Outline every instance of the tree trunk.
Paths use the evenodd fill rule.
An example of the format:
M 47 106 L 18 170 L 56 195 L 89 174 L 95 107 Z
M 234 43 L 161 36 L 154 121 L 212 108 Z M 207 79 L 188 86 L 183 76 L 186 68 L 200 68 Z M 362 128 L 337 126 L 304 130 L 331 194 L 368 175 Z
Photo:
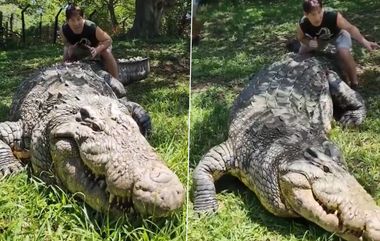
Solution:
M 97 10 L 93 10 L 91 14 L 89 15 L 88 20 L 94 21 L 93 20 L 93 16 L 96 14 Z
M 24 45 L 25 43 L 25 38 L 26 40 L 25 31 L 25 19 L 24 14 L 28 7 L 29 9 L 30 5 L 28 4 L 24 9 L 23 7 L 21 14 L 22 12 L 22 40 Z
M 10 20 L 9 19 L 10 25 L 10 32 L 13 32 L 13 25 L 14 15 L 15 14 L 11 13 Z
M 62 7 L 56 15 L 55 18 L 54 28 L 53 39 L 53 43 L 56 43 L 58 28 L 58 18 L 60 14 L 63 9 Z
M 135 17 L 134 22 L 132 27 L 129 31 L 129 34 L 135 37 L 150 37 L 159 35 L 160 29 L 161 20 L 163 13 L 165 7 L 172 4 L 173 0 L 135 0 Z
M 4 44 L 3 43 L 3 39 L 4 41 L 3 37 L 4 33 L 3 20 L 3 14 L 0 10 L 0 48 L 2 48 Z
M 128 18 L 129 17 L 124 17 L 126 18 L 122 19 L 121 23 L 122 21 L 122 32 L 125 33 L 125 27 L 126 21 Z
M 108 1 L 107 2 L 107 6 L 110 16 L 110 18 L 112 26 L 113 31 L 115 31 L 118 25 L 118 24 L 115 12 L 115 5 L 117 2 L 118 1 L 110 0 Z
M 39 39 L 42 40 L 42 13 L 40 13 L 39 29 Z

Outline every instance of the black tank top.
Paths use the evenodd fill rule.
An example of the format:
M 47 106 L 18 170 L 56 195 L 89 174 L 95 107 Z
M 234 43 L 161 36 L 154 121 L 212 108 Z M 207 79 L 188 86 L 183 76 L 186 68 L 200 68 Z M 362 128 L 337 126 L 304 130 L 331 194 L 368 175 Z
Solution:
M 99 42 L 96 37 L 96 24 L 88 20 L 84 20 L 84 27 L 82 33 L 78 34 L 75 34 L 71 29 L 67 23 L 65 23 L 62 27 L 62 31 L 65 37 L 69 43 L 73 45 L 77 43 L 77 42 L 84 43 L 85 43 L 90 46 L 95 47 L 99 44 Z
M 340 31 L 341 30 L 337 25 L 337 12 L 332 10 L 324 10 L 323 17 L 321 25 L 317 27 L 313 26 L 309 20 L 309 19 L 304 16 L 299 20 L 300 27 L 303 32 L 307 37 L 312 38 L 317 37 L 317 39 L 326 40 L 330 40 L 334 38 Z

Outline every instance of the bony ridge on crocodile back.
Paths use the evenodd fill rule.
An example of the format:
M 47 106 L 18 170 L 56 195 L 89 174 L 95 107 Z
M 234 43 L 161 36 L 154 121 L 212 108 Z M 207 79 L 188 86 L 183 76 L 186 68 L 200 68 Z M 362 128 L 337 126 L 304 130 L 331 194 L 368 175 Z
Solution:
M 124 98 L 118 99 L 107 81 L 111 76 L 106 72 L 89 64 L 77 62 L 70 64 L 59 64 L 39 72 L 23 82 L 15 95 L 11 110 L 10 121 L 0 123 L 0 177 L 23 169 L 20 163 L 12 153 L 20 153 L 20 150 L 30 150 L 30 160 L 33 173 L 48 181 L 53 181 L 73 193 L 80 192 L 87 204 L 99 211 L 120 214 L 132 207 L 142 215 L 166 216 L 183 205 L 184 197 L 184 188 L 177 176 L 165 164 L 155 152 L 143 135 L 150 130 L 150 118 L 141 106 Z
M 372 198 L 348 171 L 346 164 L 338 147 L 327 139 L 326 133 L 331 129 L 331 121 L 333 117 L 333 106 L 341 110 L 337 119 L 344 126 L 356 126 L 362 123 L 366 114 L 364 102 L 359 93 L 349 88 L 339 77 L 336 72 L 329 69 L 329 61 L 323 58 L 306 58 L 290 54 L 281 61 L 275 63 L 252 77 L 250 84 L 240 94 L 235 101 L 230 116 L 229 138 L 224 142 L 214 147 L 203 156 L 193 173 L 194 193 L 194 209 L 198 212 L 209 212 L 216 211 L 217 205 L 214 182 L 223 175 L 229 173 L 236 176 L 255 193 L 264 207 L 275 215 L 283 217 L 303 217 L 347 240 L 353 241 L 364 240 L 380 241 L 380 209 Z

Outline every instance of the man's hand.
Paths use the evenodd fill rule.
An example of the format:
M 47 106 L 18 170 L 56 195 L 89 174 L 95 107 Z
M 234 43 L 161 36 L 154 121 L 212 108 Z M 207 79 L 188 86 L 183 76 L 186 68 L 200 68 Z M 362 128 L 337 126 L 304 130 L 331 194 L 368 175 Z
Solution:
M 67 48 L 67 52 L 64 55 L 64 62 L 71 62 L 71 58 L 73 57 L 76 46 L 77 48 L 77 43 L 73 45 L 71 45 L 71 44 L 66 47 Z
M 363 45 L 367 50 L 372 51 L 376 49 L 380 48 L 380 47 L 376 42 L 372 42 L 367 40 L 364 40 L 362 44 L 363 44 Z
M 98 54 L 97 48 L 92 47 L 88 46 L 88 48 L 90 51 L 92 58 L 95 58 Z
M 312 48 L 318 48 L 318 41 L 315 37 L 314 39 L 309 40 L 309 47 Z

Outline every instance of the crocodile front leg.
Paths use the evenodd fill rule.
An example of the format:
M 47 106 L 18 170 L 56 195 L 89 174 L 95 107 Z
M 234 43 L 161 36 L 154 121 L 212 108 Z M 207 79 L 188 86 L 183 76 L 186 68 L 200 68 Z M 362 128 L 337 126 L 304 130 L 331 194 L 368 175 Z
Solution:
M 206 154 L 202 158 L 195 169 L 193 174 L 194 196 L 194 210 L 197 212 L 215 212 L 218 206 L 216 198 L 216 192 L 214 182 L 218 180 L 222 176 L 227 173 L 231 166 L 233 159 L 232 149 L 228 141 L 214 147 Z
M 126 91 L 123 84 L 117 79 L 111 76 L 108 72 L 104 71 L 98 71 L 98 75 L 102 77 L 105 81 L 111 88 L 117 97 L 120 98 L 124 97 L 126 95 Z
M 338 107 L 339 113 L 338 118 L 342 125 L 346 127 L 353 126 L 357 126 L 361 124 L 364 120 L 366 115 L 366 110 L 364 100 L 360 95 L 360 94 L 352 89 L 343 81 L 340 78 L 335 72 L 329 71 L 327 74 L 331 96 L 334 103 L 334 107 Z
M 134 102 L 128 101 L 125 97 L 118 100 L 125 105 L 131 113 L 132 114 L 132 118 L 135 120 L 138 125 L 140 129 L 140 132 L 146 137 L 150 135 L 152 127 L 151 122 L 150 116 L 149 115 L 144 109 L 142 106 Z
M 1 178 L 10 174 L 18 172 L 22 170 L 22 165 L 19 159 L 29 159 L 29 152 L 24 150 L 21 148 L 22 128 L 22 124 L 19 120 L 19 122 L 6 122 L 0 123 L 0 178 Z

